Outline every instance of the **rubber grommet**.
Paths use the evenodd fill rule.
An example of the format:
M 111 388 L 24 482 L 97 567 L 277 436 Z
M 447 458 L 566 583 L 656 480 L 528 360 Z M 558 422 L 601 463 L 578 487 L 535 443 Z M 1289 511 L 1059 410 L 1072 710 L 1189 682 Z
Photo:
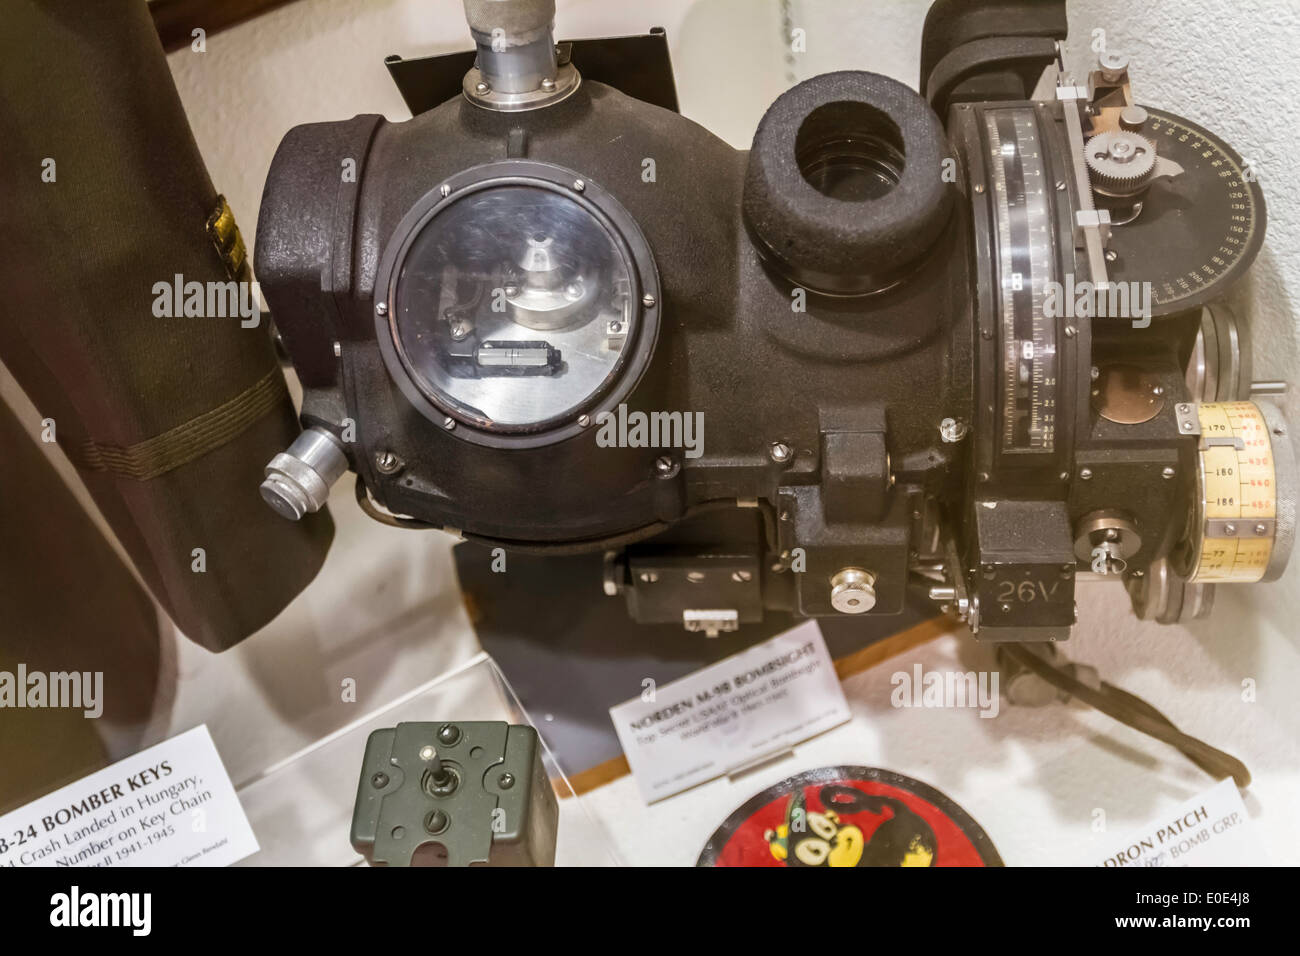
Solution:
M 945 176 L 946 142 L 941 123 L 922 97 L 903 84 L 882 75 L 858 71 L 844 71 L 817 76 L 792 88 L 774 102 L 760 122 L 749 157 L 743 197 L 744 219 L 760 256 L 774 269 L 795 284 L 829 295 L 861 295 L 887 288 L 906 275 L 942 233 L 952 209 L 951 176 Z

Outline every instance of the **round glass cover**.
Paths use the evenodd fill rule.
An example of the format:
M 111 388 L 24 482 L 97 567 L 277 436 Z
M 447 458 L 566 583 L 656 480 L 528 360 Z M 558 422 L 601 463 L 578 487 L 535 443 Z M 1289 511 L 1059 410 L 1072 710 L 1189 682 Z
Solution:
M 540 185 L 502 184 L 464 194 L 426 222 L 410 244 L 399 268 L 389 320 L 395 343 L 415 384 L 430 400 L 474 424 L 509 431 L 527 431 L 575 415 L 611 385 L 635 334 L 631 271 L 621 247 L 608 227 L 574 198 Z

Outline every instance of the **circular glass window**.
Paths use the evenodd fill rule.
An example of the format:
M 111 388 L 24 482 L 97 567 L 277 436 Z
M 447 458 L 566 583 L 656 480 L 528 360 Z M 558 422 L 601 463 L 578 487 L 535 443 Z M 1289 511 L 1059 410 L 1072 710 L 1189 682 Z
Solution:
M 412 240 L 400 264 L 390 311 L 390 327 L 404 366 L 421 392 L 436 404 L 474 425 L 505 431 L 529 431 L 575 415 L 610 387 L 635 336 L 632 273 L 621 245 L 607 225 L 575 199 L 541 185 L 505 184 L 468 192 L 433 215 Z

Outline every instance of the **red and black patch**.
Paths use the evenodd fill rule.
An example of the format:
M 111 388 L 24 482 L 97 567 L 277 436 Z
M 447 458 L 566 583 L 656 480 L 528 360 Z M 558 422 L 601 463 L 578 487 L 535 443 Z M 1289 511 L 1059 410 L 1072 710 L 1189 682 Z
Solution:
M 702 866 L 1000 866 L 1004 864 L 987 834 L 964 810 L 938 790 L 905 776 L 880 769 L 848 766 L 817 769 L 794 776 L 754 796 L 730 816 L 708 841 L 696 864 Z

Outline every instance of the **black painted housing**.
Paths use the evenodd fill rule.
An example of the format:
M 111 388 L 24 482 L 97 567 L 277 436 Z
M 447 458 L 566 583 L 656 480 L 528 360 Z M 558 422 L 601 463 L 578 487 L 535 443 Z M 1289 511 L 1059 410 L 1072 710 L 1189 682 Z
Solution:
M 757 498 L 768 516 L 764 557 L 802 546 L 809 562 L 797 602 L 805 613 L 830 613 L 828 576 L 847 564 L 877 572 L 878 611 L 901 611 L 912 537 L 925 496 L 957 493 L 956 446 L 942 443 L 937 426 L 944 417 L 970 420 L 969 224 L 944 187 L 895 282 L 872 295 L 834 298 L 799 289 L 766 266 L 743 223 L 742 197 L 749 158 L 686 118 L 586 81 L 569 100 L 517 115 L 486 111 L 459 97 L 401 124 L 374 117 L 296 127 L 287 135 L 273 162 L 263 199 L 256 249 L 258 275 L 286 346 L 307 388 L 303 418 L 338 429 L 345 416 L 358 425 L 351 462 L 375 499 L 390 510 L 511 547 L 596 549 L 648 537 L 705 508 Z M 626 400 L 629 410 L 703 412 L 703 455 L 689 460 L 673 449 L 597 447 L 594 427 L 541 447 L 501 449 L 473 443 L 416 410 L 390 376 L 376 341 L 375 286 L 379 262 L 400 220 L 425 196 L 467 169 L 508 158 L 562 166 L 611 195 L 637 223 L 658 269 L 660 331 L 649 366 Z M 900 125 L 939 124 L 919 97 L 894 83 L 908 116 Z M 904 173 L 939 178 L 939 170 L 905 166 L 941 158 L 921 150 L 903 155 Z M 378 450 L 392 450 L 406 465 L 394 475 L 381 475 L 372 464 Z M 876 200 L 832 201 L 821 195 L 870 223 Z M 808 111 L 842 96 L 835 88 L 800 100 Z M 793 449 L 792 459 L 775 462 L 768 449 L 776 441 Z M 655 464 L 665 454 L 678 466 L 668 478 Z M 763 143 L 764 156 L 796 145 Z M 877 83 L 869 73 L 839 77 Z M 644 176 L 647 158 L 654 161 L 653 181 Z

